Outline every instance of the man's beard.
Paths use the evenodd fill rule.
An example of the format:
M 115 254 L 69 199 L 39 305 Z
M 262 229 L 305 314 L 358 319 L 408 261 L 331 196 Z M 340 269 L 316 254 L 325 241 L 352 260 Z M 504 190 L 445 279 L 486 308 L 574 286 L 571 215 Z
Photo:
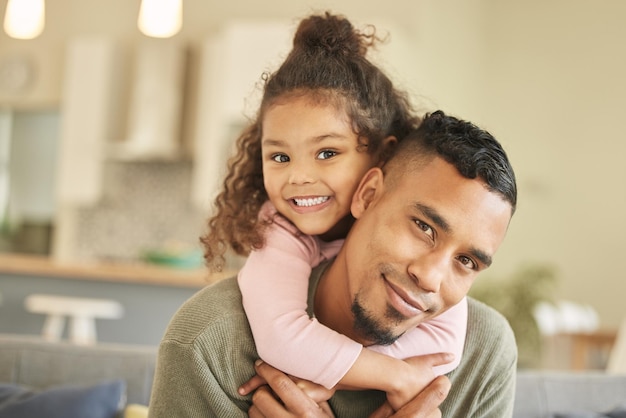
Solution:
M 354 318 L 354 330 L 364 339 L 378 345 L 392 345 L 402 334 L 396 335 L 385 325 L 368 313 L 364 307 L 359 302 L 359 295 L 357 294 L 354 299 L 351 308 Z M 406 319 L 404 316 L 390 306 L 388 306 L 384 319 L 389 320 L 394 325 Z

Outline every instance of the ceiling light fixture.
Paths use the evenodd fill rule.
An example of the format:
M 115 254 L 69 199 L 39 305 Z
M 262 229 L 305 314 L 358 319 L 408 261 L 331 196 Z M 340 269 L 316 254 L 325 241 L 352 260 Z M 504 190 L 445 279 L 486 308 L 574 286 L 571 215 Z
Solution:
M 142 0 L 138 20 L 138 26 L 142 33 L 150 37 L 167 38 L 172 36 L 179 32 L 182 26 L 182 0 Z
M 44 0 L 8 0 L 4 22 L 4 29 L 8 36 L 18 39 L 32 39 L 41 34 L 44 28 L 45 20 L 45 4 Z

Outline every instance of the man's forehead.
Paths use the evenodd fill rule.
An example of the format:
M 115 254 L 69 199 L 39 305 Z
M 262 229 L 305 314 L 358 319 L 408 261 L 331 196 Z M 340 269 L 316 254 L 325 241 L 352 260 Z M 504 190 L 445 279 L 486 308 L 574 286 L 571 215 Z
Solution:
M 443 232 L 454 233 L 460 229 L 469 230 L 473 229 L 477 239 L 488 236 L 489 245 L 483 250 L 488 254 L 492 253 L 489 248 L 499 246 L 501 232 L 505 231 L 511 216 L 511 205 L 499 194 L 488 189 L 484 181 L 478 178 L 470 179 L 461 175 L 454 166 L 441 159 L 436 159 L 418 170 L 410 172 L 401 178 L 392 194 L 396 194 L 397 203 L 412 211 L 418 212 L 427 217 Z

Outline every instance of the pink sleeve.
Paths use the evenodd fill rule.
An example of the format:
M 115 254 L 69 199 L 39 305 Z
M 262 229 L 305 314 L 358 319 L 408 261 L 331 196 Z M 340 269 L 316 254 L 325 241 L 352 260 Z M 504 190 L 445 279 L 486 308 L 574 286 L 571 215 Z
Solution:
M 362 348 L 360 344 L 324 326 L 307 314 L 308 286 L 312 266 L 319 264 L 320 252 L 319 244 L 315 238 L 298 233 L 283 218 L 283 222 L 273 223 L 266 233 L 266 244 L 262 249 L 252 252 L 237 276 L 243 299 L 243 305 L 249 321 L 259 355 L 263 360 L 286 373 L 321 384 L 328 388 L 335 386 L 355 362 Z
M 460 362 L 463 351 L 467 326 L 467 299 L 463 298 L 459 303 L 440 315 L 408 331 L 393 344 L 389 346 L 372 346 L 367 348 L 393 357 L 403 359 L 414 356 L 440 352 L 449 352 L 455 355 L 453 362 L 443 365 L 437 366 L 433 369 L 437 375 L 445 374 L 457 367 Z

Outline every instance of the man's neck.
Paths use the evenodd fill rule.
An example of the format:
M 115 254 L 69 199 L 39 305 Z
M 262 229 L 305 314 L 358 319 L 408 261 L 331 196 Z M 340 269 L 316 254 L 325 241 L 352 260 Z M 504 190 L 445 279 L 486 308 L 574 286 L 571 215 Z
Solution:
M 323 266 L 318 266 L 322 269 L 317 282 L 317 286 L 312 289 L 312 295 L 313 311 L 315 316 L 320 323 L 358 342 L 363 343 L 354 332 L 353 321 L 353 315 L 351 311 L 351 300 L 347 282 L 342 275 L 346 274 L 337 260 L 333 260 Z

